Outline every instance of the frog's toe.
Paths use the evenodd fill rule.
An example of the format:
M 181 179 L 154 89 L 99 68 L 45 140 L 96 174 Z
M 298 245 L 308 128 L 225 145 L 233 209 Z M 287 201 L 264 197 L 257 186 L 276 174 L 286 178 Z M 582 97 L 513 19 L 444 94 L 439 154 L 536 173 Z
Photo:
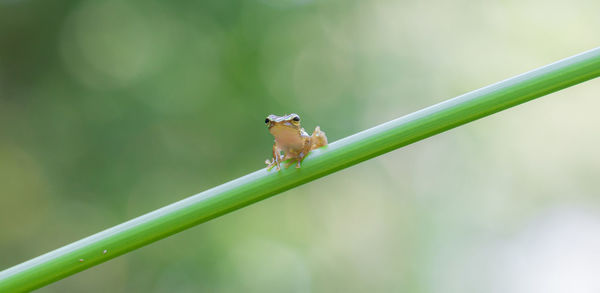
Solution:
M 265 164 L 268 166 L 266 167 L 268 171 L 270 170 L 276 165 L 274 160 L 270 161 L 272 160 L 267 159 L 266 161 L 265 159 Z

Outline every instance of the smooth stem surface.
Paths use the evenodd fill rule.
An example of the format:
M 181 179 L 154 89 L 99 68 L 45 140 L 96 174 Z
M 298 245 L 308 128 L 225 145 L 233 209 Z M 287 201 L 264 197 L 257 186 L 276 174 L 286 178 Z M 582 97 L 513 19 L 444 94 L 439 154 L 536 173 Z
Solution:
M 290 168 L 279 171 L 263 169 L 185 199 L 101 232 L 0 272 L 0 292 L 28 291 L 45 285 L 178 232 L 310 181 L 355 164 L 463 124 L 581 82 L 600 76 L 600 47 L 592 50 L 557 62 L 446 101 L 361 132 L 335 142 L 324 148 L 311 152 L 300 169 Z M 257 164 L 263 163 L 261 158 L 257 158 Z

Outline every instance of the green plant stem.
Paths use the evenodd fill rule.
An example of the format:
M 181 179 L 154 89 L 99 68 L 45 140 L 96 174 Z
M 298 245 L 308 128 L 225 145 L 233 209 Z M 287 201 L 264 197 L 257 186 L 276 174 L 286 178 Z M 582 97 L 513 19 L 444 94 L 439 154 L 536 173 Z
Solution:
M 196 225 L 336 171 L 474 120 L 596 77 L 600 75 L 600 47 L 557 62 L 440 103 L 337 141 L 324 148 L 313 151 L 304 161 L 300 169 L 290 168 L 279 171 L 262 169 L 126 222 L 0 272 L 0 292 L 28 291 L 40 287 Z M 257 164 L 263 161 L 257 157 Z

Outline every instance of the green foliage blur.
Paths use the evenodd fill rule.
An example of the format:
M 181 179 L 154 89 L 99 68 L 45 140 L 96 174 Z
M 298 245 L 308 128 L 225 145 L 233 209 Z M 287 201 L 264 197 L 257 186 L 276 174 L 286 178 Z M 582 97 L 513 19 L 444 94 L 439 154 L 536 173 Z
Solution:
M 263 167 L 271 152 L 272 138 L 262 124 L 267 114 L 299 113 L 308 132 L 319 124 L 332 141 L 468 91 L 598 46 L 599 1 L 579 0 L 556 4 L 522 1 L 263 0 L 185 1 L 70 1 L 0 0 L 0 270 Z M 173 236 L 46 287 L 38 292 L 566 292 L 539 289 L 575 284 L 581 288 L 598 288 L 600 232 L 598 175 L 600 171 L 598 81 L 591 81 L 377 158 Z

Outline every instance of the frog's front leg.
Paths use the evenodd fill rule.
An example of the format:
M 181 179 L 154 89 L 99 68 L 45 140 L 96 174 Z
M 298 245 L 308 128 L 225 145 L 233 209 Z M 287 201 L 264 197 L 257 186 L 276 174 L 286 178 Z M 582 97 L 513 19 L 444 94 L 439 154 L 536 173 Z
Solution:
M 280 170 L 280 163 L 282 160 L 284 156 L 282 155 L 280 149 L 278 148 L 276 143 L 274 143 L 273 148 L 273 158 L 270 162 L 268 159 L 264 162 L 269 166 L 267 166 L 267 170 L 269 170 L 273 168 L 275 165 L 277 168 L 277 170 Z

